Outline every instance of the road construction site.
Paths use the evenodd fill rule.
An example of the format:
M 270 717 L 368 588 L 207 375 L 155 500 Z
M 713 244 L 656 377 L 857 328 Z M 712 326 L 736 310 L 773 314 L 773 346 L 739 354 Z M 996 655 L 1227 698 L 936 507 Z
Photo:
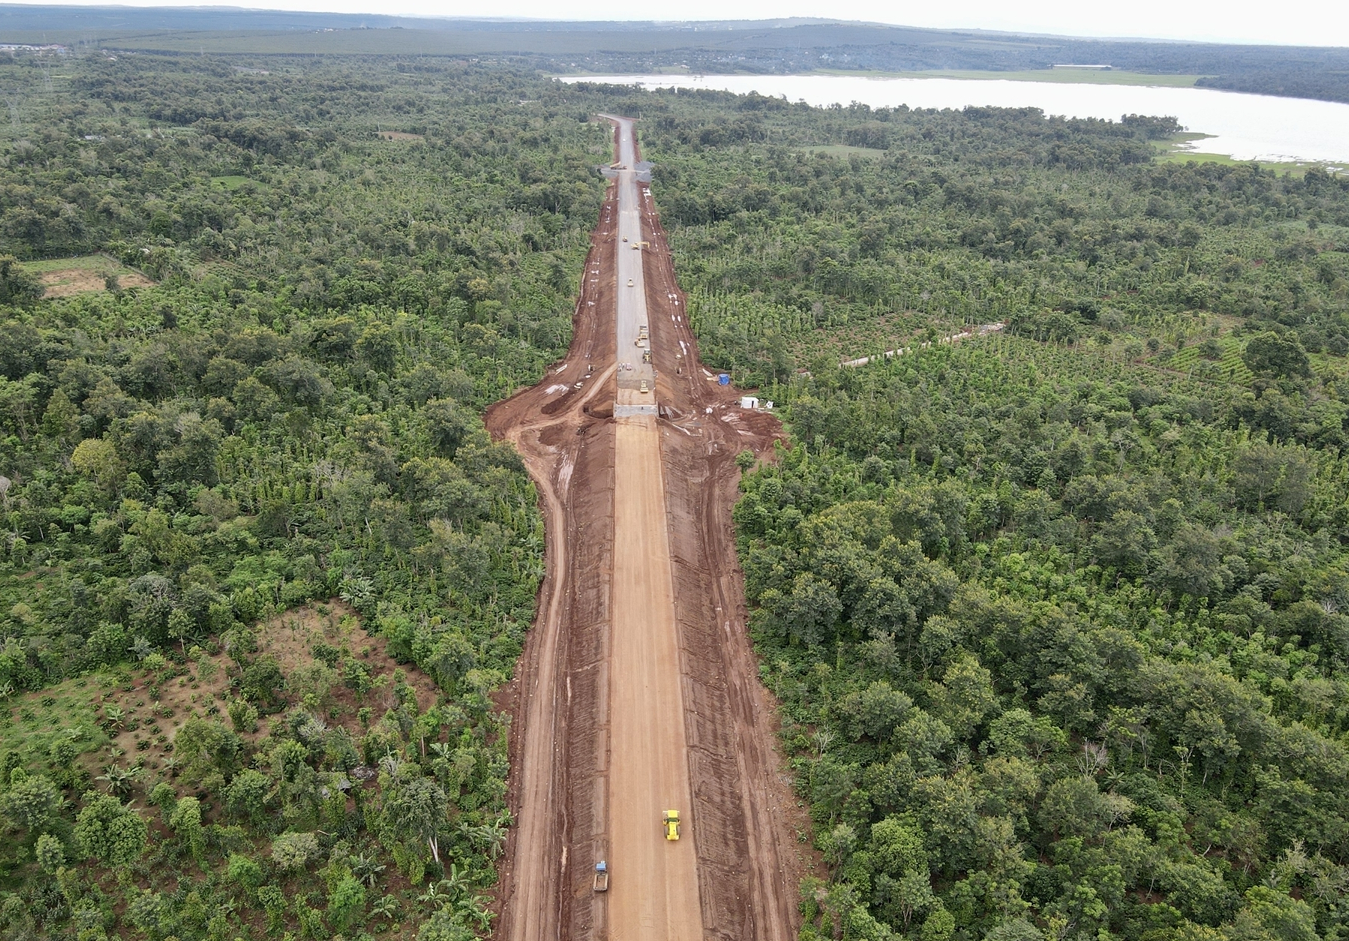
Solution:
M 517 824 L 502 864 L 502 935 L 513 941 L 703 939 L 788 939 L 796 935 L 798 887 L 806 863 L 796 833 L 801 821 L 784 763 L 774 749 L 774 713 L 745 630 L 745 608 L 729 513 L 737 495 L 737 453 L 769 454 L 782 431 L 772 414 L 740 407 L 739 392 L 701 366 L 630 119 L 610 117 L 615 129 L 615 163 L 583 275 L 570 350 L 540 383 L 494 406 L 487 415 L 489 431 L 515 444 L 536 483 L 547 529 L 547 568 L 535 622 L 511 688 L 511 805 Z M 662 822 L 672 809 L 680 819 L 675 829 Z

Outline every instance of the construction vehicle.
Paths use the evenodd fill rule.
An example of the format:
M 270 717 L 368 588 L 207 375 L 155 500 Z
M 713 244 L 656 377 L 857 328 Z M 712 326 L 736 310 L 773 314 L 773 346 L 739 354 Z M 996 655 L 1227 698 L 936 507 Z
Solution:
M 652 353 L 650 349 L 643 350 L 642 362 L 647 364 L 651 363 L 652 359 Z
M 633 286 L 634 284 L 634 280 L 630 278 L 626 281 L 628 286 Z
M 662 820 L 664 828 L 665 838 L 669 841 L 677 841 L 680 837 L 680 818 L 677 810 L 666 810 L 663 815 Z
M 645 379 L 641 379 L 639 386 L 639 393 L 646 394 L 650 392 L 648 381 Z
M 602 860 L 596 863 L 593 879 L 593 890 L 596 892 L 607 892 L 609 885 L 609 874 L 606 861 Z
M 644 324 L 639 326 L 638 340 L 647 340 L 649 337 L 648 326 Z

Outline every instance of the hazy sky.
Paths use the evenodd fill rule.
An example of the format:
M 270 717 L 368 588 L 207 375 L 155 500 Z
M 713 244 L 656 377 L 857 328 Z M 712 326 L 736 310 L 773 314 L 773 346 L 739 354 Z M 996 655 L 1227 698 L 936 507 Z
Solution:
M 597 0 L 499 0 L 490 4 L 458 0 L 236 0 L 229 5 L 295 10 L 445 16 L 499 16 L 556 19 L 664 19 L 679 20 L 752 19 L 794 16 L 812 16 L 928 27 L 975 28 L 1085 36 L 1135 37 L 1261 43 L 1349 46 L 1349 0 L 1310 0 L 1286 5 L 1252 0 L 1128 0 L 1119 3 L 1100 0 L 956 0 L 944 3 L 876 0 L 687 0 L 664 4 L 622 4 Z M 131 0 L 130 5 L 160 6 L 225 5 L 188 0 Z M 74 0 L 81 5 L 99 0 Z

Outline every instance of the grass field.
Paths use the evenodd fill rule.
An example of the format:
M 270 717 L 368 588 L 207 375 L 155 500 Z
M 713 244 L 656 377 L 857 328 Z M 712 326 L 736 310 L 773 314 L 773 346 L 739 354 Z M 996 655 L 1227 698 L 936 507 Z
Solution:
M 115 286 L 119 288 L 148 287 L 154 283 L 142 273 L 126 266 L 110 255 L 102 254 L 84 256 L 26 262 L 22 264 L 23 268 L 38 275 L 45 289 L 44 296 L 49 298 L 70 296 L 75 294 L 107 290 L 110 285 L 109 278 L 116 278 Z
M 227 175 L 210 178 L 212 183 L 219 186 L 228 191 L 235 191 L 249 181 L 249 177 L 238 175 Z
M 1171 140 L 1157 143 L 1158 154 L 1157 161 L 1165 163 L 1212 163 L 1224 165 L 1255 163 L 1262 168 L 1299 178 L 1303 177 L 1308 169 L 1320 168 L 1332 173 L 1345 173 L 1345 167 L 1317 162 L 1248 161 L 1238 160 L 1228 155 L 1183 149 L 1184 145 L 1207 138 L 1212 135 L 1184 133 L 1176 135 Z
M 99 694 L 115 685 L 109 675 L 90 678 L 83 677 L 67 680 L 40 692 L 9 698 L 0 707 L 0 734 L 5 750 L 15 753 L 23 766 L 37 766 L 47 759 L 53 742 L 62 739 L 74 742 L 80 753 L 97 750 L 107 744 L 109 739 L 100 727 L 94 704 Z

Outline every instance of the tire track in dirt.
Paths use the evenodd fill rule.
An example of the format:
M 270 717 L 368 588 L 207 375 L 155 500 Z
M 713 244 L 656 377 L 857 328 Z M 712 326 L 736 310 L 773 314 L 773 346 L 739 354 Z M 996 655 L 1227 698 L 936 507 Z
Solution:
M 591 242 L 568 355 L 539 384 L 495 405 L 486 416 L 490 432 L 515 444 L 538 487 L 546 524 L 548 571 L 540 591 L 538 616 L 506 698 L 512 716 L 510 802 L 518 825 L 502 862 L 502 936 L 518 941 L 609 938 L 605 895 L 590 892 L 591 866 L 604 852 L 612 797 L 608 793 L 614 532 L 616 358 L 626 354 L 614 349 L 618 207 L 611 186 Z M 644 240 L 643 267 L 660 413 L 657 429 L 664 484 L 690 785 L 703 938 L 784 941 L 796 935 L 799 878 L 814 866 L 795 839 L 805 820 L 794 801 L 784 763 L 774 748 L 775 715 L 745 630 L 745 607 L 730 518 L 740 476 L 734 458 L 744 448 L 769 457 L 781 428 L 771 415 L 739 408 L 737 390 L 711 382 L 701 364 L 648 185 L 640 188 Z

